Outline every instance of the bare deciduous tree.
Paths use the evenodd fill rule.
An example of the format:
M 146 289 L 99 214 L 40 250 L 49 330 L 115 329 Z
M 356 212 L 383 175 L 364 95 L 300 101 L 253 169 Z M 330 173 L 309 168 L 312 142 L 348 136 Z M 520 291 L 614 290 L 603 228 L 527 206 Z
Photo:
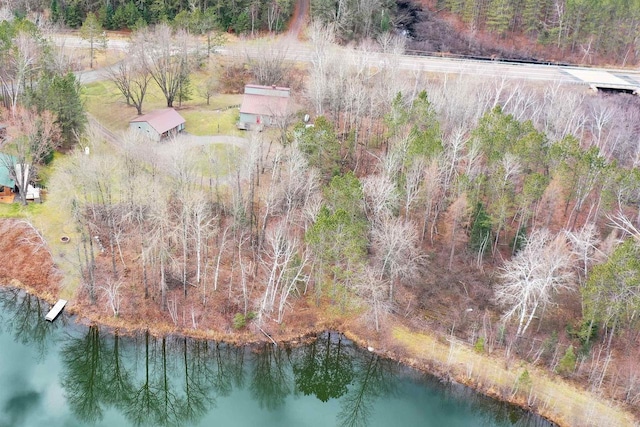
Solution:
M 287 83 L 289 73 L 291 66 L 286 61 L 289 46 L 283 42 L 277 43 L 273 41 L 259 47 L 258 51 L 254 52 L 246 51 L 246 59 L 250 69 L 257 83 L 261 85 L 281 85 Z
M 174 101 L 178 95 L 184 82 L 187 78 L 191 70 L 195 49 L 191 37 L 187 32 L 180 30 L 174 36 L 170 27 L 165 24 L 159 24 L 153 31 L 143 30 L 131 43 L 137 45 L 136 50 L 144 52 L 144 64 L 152 78 L 158 85 L 166 99 L 167 107 L 172 107 Z
M 211 75 L 205 79 L 198 88 L 200 95 L 206 99 L 207 105 L 210 105 L 210 98 L 219 92 L 219 82 L 216 76 Z
M 299 251 L 299 243 L 297 237 L 291 237 L 288 232 L 288 225 L 286 220 L 281 220 L 267 231 L 265 241 L 265 251 L 263 255 L 262 264 L 268 278 L 265 287 L 258 316 L 260 322 L 276 308 L 278 312 L 276 321 L 281 324 L 288 297 L 297 284 L 306 280 L 303 276 L 303 272 L 307 263 L 306 252 L 300 257 L 296 257 Z
M 122 299 L 122 295 L 120 291 L 123 284 L 122 280 L 117 280 L 113 281 L 107 278 L 105 285 L 98 286 L 103 293 L 107 300 L 108 305 L 111 309 L 115 317 L 119 316 Z
M 324 115 L 324 106 L 328 91 L 327 73 L 331 67 L 331 52 L 335 36 L 335 27 L 331 25 L 324 26 L 321 22 L 316 20 L 312 22 L 308 29 L 309 33 L 309 38 L 314 49 L 311 61 L 312 67 L 310 72 L 309 85 L 307 92 L 314 106 L 317 115 Z
M 388 31 L 379 35 L 376 39 L 379 45 L 382 52 L 395 55 L 401 55 L 405 53 L 405 50 L 407 38 Z
M 134 104 L 138 114 L 141 115 L 143 103 L 151 76 L 148 70 L 140 59 L 134 56 L 130 56 L 115 66 L 107 70 L 107 77 L 116 87 L 126 99 L 127 104 Z
M 381 278 L 380 273 L 375 267 L 365 266 L 364 271 L 356 273 L 355 289 L 359 297 L 364 301 L 368 309 L 366 314 L 372 317 L 376 331 L 380 330 L 381 322 L 386 314 L 391 311 L 391 302 L 388 293 L 389 288 L 387 280 Z
M 634 222 L 621 212 L 619 212 L 615 215 L 608 215 L 607 217 L 613 226 L 617 229 L 631 236 L 636 242 L 640 243 L 640 228 L 633 223 Z
M 11 41 L 12 46 L 7 50 L 7 54 L 0 63 L 0 81 L 4 103 L 7 108 L 16 109 L 19 95 L 24 94 L 25 84 L 30 73 L 34 74 L 39 67 L 38 64 L 43 52 L 43 47 L 34 36 L 24 31 L 20 31 Z
M 587 223 L 577 231 L 564 231 L 567 237 L 570 245 L 571 250 L 574 255 L 582 264 L 582 268 L 581 275 L 582 281 L 586 281 L 589 267 L 598 257 L 599 252 L 598 245 L 600 241 L 595 224 L 591 223 Z
M 365 199 L 365 206 L 367 215 L 372 223 L 383 221 L 387 218 L 391 217 L 393 213 L 398 207 L 399 197 L 394 183 L 386 174 L 368 175 L 362 179 L 362 186 Z
M 552 304 L 555 294 L 562 290 L 574 290 L 573 276 L 571 269 L 571 257 L 563 233 L 553 237 L 547 230 L 534 230 L 526 240 L 526 245 L 515 257 L 505 263 L 501 270 L 500 278 L 501 282 L 495 287 L 495 298 L 498 304 L 506 308 L 502 318 L 505 322 L 515 317 L 518 323 L 517 336 L 524 334 L 534 318 Z
M 417 159 L 409 168 L 405 175 L 404 186 L 404 212 L 405 218 L 408 218 L 412 209 L 418 201 L 421 195 L 424 181 L 426 166 L 424 159 Z
M 374 259 L 380 275 L 379 279 L 388 281 L 388 298 L 392 302 L 394 287 L 398 281 L 414 278 L 424 257 L 419 249 L 419 237 L 416 225 L 411 221 L 407 221 L 401 218 L 395 218 L 387 217 L 373 225 L 372 234 L 372 245 L 374 252 Z
M 421 235 L 421 240 L 423 240 L 429 227 L 431 241 L 433 241 L 436 227 L 436 220 L 439 214 L 443 194 L 448 188 L 441 184 L 441 179 L 442 171 L 436 158 L 425 168 L 424 175 L 424 216 Z
M 319 178 L 316 170 L 309 168 L 308 163 L 303 154 L 295 145 L 291 145 L 283 154 L 283 161 L 279 169 L 277 177 L 279 183 L 279 187 L 281 204 L 280 209 L 285 217 L 291 218 L 296 209 L 305 209 L 309 200 L 319 190 Z

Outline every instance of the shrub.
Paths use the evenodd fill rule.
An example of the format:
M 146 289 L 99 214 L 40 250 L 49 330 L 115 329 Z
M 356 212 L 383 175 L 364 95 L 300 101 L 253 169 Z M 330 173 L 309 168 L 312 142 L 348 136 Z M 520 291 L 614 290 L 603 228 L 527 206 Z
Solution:
M 564 355 L 560 360 L 556 369 L 556 372 L 561 375 L 566 376 L 570 375 L 574 371 L 576 363 L 576 357 L 572 344 L 567 349 Z
M 233 328 L 238 330 L 244 328 L 246 325 L 246 318 L 242 313 L 238 313 L 234 316 L 233 321 Z
M 484 353 L 485 349 L 485 338 L 483 337 L 478 337 L 474 345 L 474 350 L 479 353 Z
M 579 339 L 581 346 L 579 353 L 588 354 L 592 343 L 597 337 L 598 333 L 598 324 L 592 320 L 584 319 L 579 325 L 575 326 L 571 324 L 568 324 L 566 329 L 569 337 L 573 339 Z
M 254 312 L 247 312 L 246 316 L 241 313 L 236 313 L 233 319 L 233 328 L 237 330 L 242 329 L 242 328 L 246 327 L 247 321 L 250 321 L 256 318 L 256 313 Z
M 520 375 L 517 380 L 516 383 L 516 389 L 527 393 L 531 390 L 532 385 L 532 381 L 529 373 L 527 369 L 525 369 Z

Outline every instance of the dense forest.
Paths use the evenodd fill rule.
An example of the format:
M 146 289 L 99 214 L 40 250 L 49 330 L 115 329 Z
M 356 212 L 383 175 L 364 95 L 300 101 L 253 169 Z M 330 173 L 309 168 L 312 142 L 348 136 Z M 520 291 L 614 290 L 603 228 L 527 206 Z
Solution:
M 131 30 L 163 22 L 170 23 L 175 27 L 187 29 L 193 34 L 203 34 L 213 30 L 238 33 L 253 33 L 262 31 L 277 32 L 284 30 L 294 10 L 295 0 L 239 0 L 230 2 L 219 0 L 201 0 L 196 2 L 147 0 L 142 1 L 120 0 L 96 1 L 70 0 L 15 0 L 9 6 L 10 12 L 19 17 L 30 15 L 43 16 L 43 20 L 73 28 L 79 28 L 90 14 L 95 14 L 101 27 L 106 30 Z M 312 0 L 311 5 L 311 15 L 323 22 L 336 24 L 340 38 L 344 41 L 366 37 L 374 37 L 380 33 L 392 30 L 396 25 L 396 4 L 390 0 L 348 1 L 326 0 Z
M 637 2 L 618 0 L 607 1 L 561 0 L 421 0 L 310 0 L 311 18 L 336 26 L 338 39 L 342 42 L 374 38 L 388 31 L 404 34 L 414 49 L 458 54 L 495 55 L 517 59 L 549 59 L 590 64 L 606 62 L 624 65 L 634 64 L 638 61 L 640 8 Z M 229 2 L 218 0 L 185 1 L 181 0 L 113 0 L 97 1 L 75 0 L 10 0 L 4 12 L 20 17 L 32 16 L 39 21 L 79 28 L 90 13 L 95 14 L 102 28 L 108 30 L 130 30 L 163 22 L 187 29 L 193 34 L 204 34 L 213 30 L 238 33 L 277 32 L 284 30 L 293 13 L 296 2 L 292 0 L 240 0 Z
M 14 15 L 22 17 L 34 14 L 55 24 L 62 24 L 71 28 L 79 28 L 89 13 L 96 14 L 103 28 L 109 30 L 120 30 L 133 29 L 162 22 L 173 22 L 177 25 L 187 26 L 195 33 L 200 34 L 214 29 L 239 33 L 247 33 L 255 31 L 280 31 L 284 28 L 293 10 L 294 0 L 239 0 L 230 2 L 219 0 L 189 2 L 181 0 L 146 0 L 142 1 L 122 0 L 93 1 L 75 0 L 19 0 L 10 2 L 8 6 Z
M 640 5 L 637 1 L 615 0 L 545 0 L 541 1 L 523 0 L 438 0 L 430 5 L 438 10 L 446 10 L 456 15 L 465 24 L 472 34 L 478 31 L 486 30 L 502 39 L 511 39 L 515 36 L 525 36 L 529 41 L 541 44 L 551 51 L 558 50 L 561 54 L 574 56 L 582 63 L 591 63 L 594 58 L 601 57 L 610 62 L 626 65 L 637 63 L 639 53 L 639 43 Z

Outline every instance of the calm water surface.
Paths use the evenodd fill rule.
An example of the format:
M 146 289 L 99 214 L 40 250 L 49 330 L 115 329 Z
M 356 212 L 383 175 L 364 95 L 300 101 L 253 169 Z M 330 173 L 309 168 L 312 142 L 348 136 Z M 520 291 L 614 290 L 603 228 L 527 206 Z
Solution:
M 292 349 L 281 346 L 241 347 L 174 337 L 155 338 L 143 333 L 135 337 L 122 337 L 94 328 L 79 327 L 62 315 L 53 325 L 43 320 L 49 305 L 17 291 L 1 291 L 0 299 L 0 427 L 42 426 L 51 427 L 96 426 L 366 426 L 550 426 L 544 420 L 479 395 L 463 387 L 443 383 L 357 348 L 338 334 L 324 334 L 312 345 Z

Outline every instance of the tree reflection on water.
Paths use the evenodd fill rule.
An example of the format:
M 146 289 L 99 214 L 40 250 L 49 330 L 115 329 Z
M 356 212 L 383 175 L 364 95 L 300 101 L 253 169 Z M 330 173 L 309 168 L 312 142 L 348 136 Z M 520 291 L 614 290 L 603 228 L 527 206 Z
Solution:
M 387 359 L 383 359 L 374 353 L 370 353 L 361 359 L 357 359 L 358 366 L 352 386 L 349 391 L 341 402 L 341 410 L 338 415 L 339 424 L 346 427 L 365 426 L 372 413 L 374 402 L 377 398 L 382 398 L 391 394 L 394 390 L 394 376 L 393 369 L 394 363 Z
M 334 340 L 331 333 L 327 333 L 326 337 L 322 337 L 303 348 L 298 352 L 300 356 L 293 364 L 296 389 L 306 395 L 315 395 L 320 401 L 325 402 L 332 398 L 339 398 L 347 392 L 347 387 L 353 379 L 354 371 L 352 360 L 353 356 L 348 354 L 343 342 L 343 337 L 339 334 L 333 334 Z
M 47 350 L 49 342 L 48 338 L 55 329 L 66 322 L 62 315 L 58 322 L 53 323 L 45 321 L 45 316 L 49 309 L 49 305 L 37 298 L 23 291 L 12 288 L 0 291 L 0 308 L 4 315 L 4 322 L 0 322 L 0 327 L 4 326 L 5 330 L 11 334 L 17 342 L 31 346 L 37 354 L 39 359 L 42 359 Z
M 285 405 L 287 397 L 296 392 L 315 396 L 323 402 L 344 397 L 341 401 L 340 424 L 351 426 L 365 425 L 374 399 L 393 390 L 385 376 L 392 374 L 390 363 L 372 354 L 363 359 L 356 359 L 353 345 L 338 334 L 326 333 L 308 346 L 293 349 L 269 344 L 251 350 L 212 342 L 170 337 L 156 338 L 145 332 L 141 338 L 121 337 L 118 333 L 102 334 L 97 326 L 92 326 L 80 337 L 67 337 L 62 353 L 63 362 L 62 383 L 70 408 L 80 421 L 95 422 L 101 420 L 107 408 L 117 408 L 134 425 L 173 426 L 195 424 L 208 412 L 214 410 L 217 398 L 230 395 L 234 387 L 243 388 L 245 380 L 245 357 L 249 355 L 249 391 L 260 407 L 272 411 Z
M 67 405 L 77 421 L 86 426 L 112 417 L 115 411 L 132 425 L 183 426 L 200 424 L 206 416 L 208 421 L 222 405 L 245 405 L 236 399 L 246 399 L 247 393 L 256 403 L 256 407 L 279 414 L 295 397 L 308 396 L 328 409 L 316 423 L 353 427 L 368 425 L 376 421 L 376 408 L 390 397 L 407 393 L 407 380 L 419 388 L 430 381 L 418 375 L 407 376 L 404 368 L 396 363 L 359 349 L 338 333 L 324 333 L 308 345 L 293 348 L 281 345 L 266 344 L 261 346 L 242 347 L 181 337 L 155 337 L 146 332 L 131 336 L 122 336 L 117 332 L 106 332 L 95 326 L 87 328 L 74 326 L 59 330 L 66 320 L 64 314 L 54 325 L 43 320 L 48 306 L 21 291 L 0 291 L 0 305 L 6 315 L 2 327 L 17 341 L 27 345 L 42 357 L 54 345 L 59 346 L 62 369 L 59 374 Z M 452 405 L 450 411 L 468 410 L 477 425 L 549 425 L 541 419 L 505 405 L 485 404 L 489 400 L 463 387 L 438 384 L 432 394 L 440 394 L 443 402 L 434 405 Z M 25 418 L 19 412 L 36 412 L 42 399 L 36 391 L 26 389 L 8 399 L 3 412 L 13 422 Z M 424 416 L 425 410 L 421 406 L 419 416 Z

